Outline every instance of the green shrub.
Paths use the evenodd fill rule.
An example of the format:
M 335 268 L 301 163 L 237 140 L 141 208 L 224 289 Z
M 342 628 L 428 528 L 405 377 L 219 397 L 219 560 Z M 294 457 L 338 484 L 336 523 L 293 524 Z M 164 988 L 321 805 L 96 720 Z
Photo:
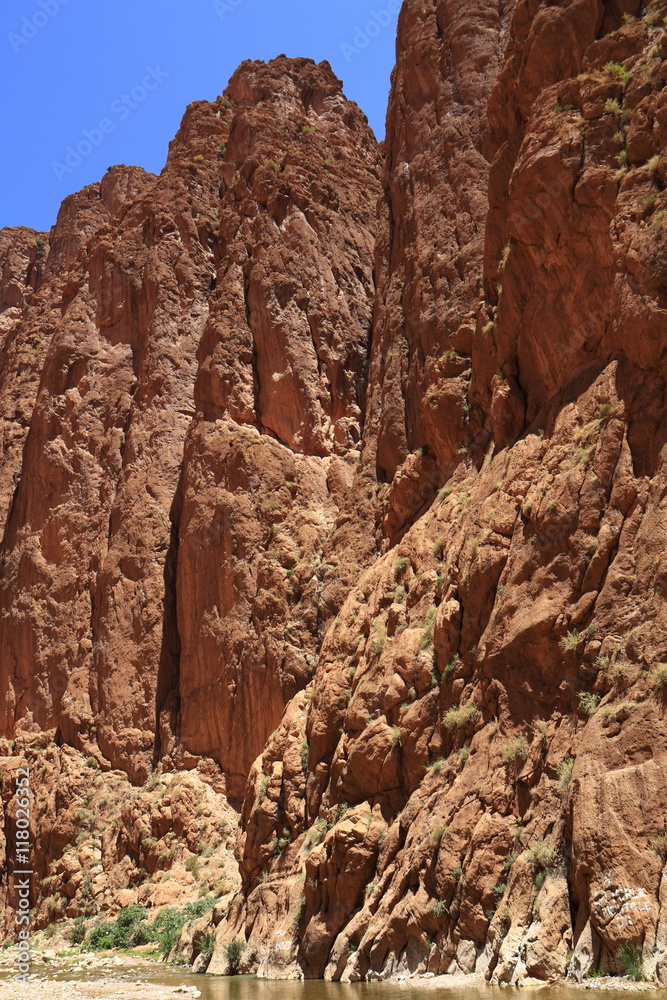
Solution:
M 463 705 L 454 705 L 446 712 L 443 718 L 443 723 L 448 730 L 456 728 L 462 728 L 478 717 L 478 711 L 476 705 L 472 700 Z
M 225 155 L 226 155 L 227 147 L 226 143 L 222 142 L 218 144 L 217 149 L 218 154 L 221 159 L 224 159 Z
M 537 867 L 547 869 L 553 865 L 556 855 L 556 849 L 542 840 L 536 840 L 528 846 L 529 861 Z
M 139 905 L 134 905 L 120 911 L 115 922 L 103 922 L 91 931 L 88 940 L 88 947 L 94 950 L 119 949 L 127 948 L 138 943 L 138 938 L 143 938 L 142 943 L 147 943 L 151 938 L 151 930 L 145 924 L 140 935 L 137 931 L 138 926 L 146 921 L 148 914 L 146 909 Z M 83 934 L 85 938 L 85 926 L 82 918 L 78 918 L 71 933 L 81 934 L 79 927 L 83 927 Z M 70 940 L 74 941 L 71 935 Z
M 374 627 L 374 631 L 371 646 L 372 652 L 376 655 L 380 655 L 384 648 L 387 636 L 386 628 L 377 622 Z
M 576 651 L 579 641 L 579 634 L 575 631 L 570 631 L 560 639 L 559 643 L 563 651 L 568 652 L 572 652 Z
M 627 942 L 618 949 L 617 958 L 628 974 L 634 981 L 639 982 L 644 980 L 642 949 L 637 945 Z
M 442 680 L 448 680 L 452 676 L 458 667 L 460 663 L 460 658 L 456 655 L 445 667 L 442 673 Z
M 239 974 L 241 957 L 245 948 L 245 943 L 241 938 L 236 938 L 224 946 L 228 961 L 230 974 L 234 975 Z
M 651 684 L 655 690 L 660 691 L 667 689 L 667 663 L 660 663 L 651 673 Z
M 210 910 L 213 904 L 213 899 L 207 897 L 188 904 L 181 909 L 173 907 L 167 908 L 160 913 L 150 928 L 150 939 L 157 943 L 162 959 L 166 960 L 177 942 L 178 938 L 183 927 L 188 921 L 202 916 Z
M 527 739 L 523 734 L 507 742 L 503 748 L 503 758 L 506 763 L 509 763 L 521 760 L 525 760 L 528 756 L 530 748 Z
M 440 845 L 442 839 L 448 828 L 445 823 L 437 823 L 430 836 L 430 842 L 431 846 L 435 847 Z
M 436 918 L 440 919 L 449 912 L 448 905 L 445 900 L 438 900 L 433 903 L 432 907 L 432 911 Z
M 184 866 L 186 871 L 192 874 L 196 881 L 200 877 L 200 866 L 199 861 L 197 857 L 193 856 L 186 860 Z
M 294 907 L 293 914 L 293 918 L 296 925 L 300 925 L 305 914 L 307 904 L 304 895 L 297 902 Z
M 69 940 L 71 944 L 76 945 L 83 943 L 86 936 L 86 929 L 85 922 L 83 917 L 77 917 L 69 933 Z M 51 925 L 55 930 L 54 925 Z
M 102 922 L 90 932 L 88 939 L 88 947 L 93 950 L 105 950 L 115 948 L 115 924 L 108 922 Z
M 137 925 L 146 920 L 148 916 L 148 911 L 141 905 L 136 904 L 120 911 L 115 922 L 115 929 L 114 934 L 117 942 L 116 947 L 121 948 L 130 947 L 132 934 Z
M 160 913 L 153 924 L 151 937 L 158 946 L 162 960 L 166 960 L 174 947 L 182 929 L 187 920 L 181 911 L 173 907 L 168 907 Z
M 596 712 L 600 702 L 600 695 L 587 692 L 580 692 L 578 697 L 579 703 L 579 709 L 585 714 L 591 716 Z
M 152 940 L 151 929 L 146 923 L 142 921 L 135 926 L 132 931 L 130 937 L 130 945 L 133 947 L 139 947 L 148 943 Z
M 326 834 L 328 829 L 327 823 L 325 817 L 320 817 L 310 829 L 306 833 L 304 841 L 304 848 L 311 851 L 313 847 L 321 842 Z
M 557 785 L 558 790 L 564 793 L 568 791 L 570 786 L 572 773 L 575 762 L 575 758 L 568 754 L 557 766 L 557 772 L 559 777 Z
M 559 792 L 565 793 L 569 790 L 572 777 L 572 772 L 574 769 L 574 758 L 568 754 L 567 757 L 563 757 L 562 761 L 557 765 L 556 770 L 558 777 L 558 781 L 556 785 Z
M 428 613 L 422 630 L 422 634 L 419 641 L 419 649 L 423 650 L 432 645 L 435 620 L 437 612 L 435 608 L 432 608 Z
M 149 775 L 144 789 L 148 792 L 152 792 L 158 790 L 162 790 L 163 786 L 161 780 L 161 776 L 158 771 L 154 771 Z
M 394 566 L 394 576 L 396 580 L 401 576 L 407 567 L 409 563 L 409 558 L 405 556 L 396 559 Z
M 605 102 L 604 109 L 605 113 L 610 114 L 614 114 L 618 115 L 621 114 L 621 107 L 618 101 L 614 99 L 609 99 Z
M 210 932 L 203 935 L 198 942 L 198 948 L 199 954 L 205 958 L 210 960 L 215 950 L 216 942 L 216 938 L 215 933 Z
M 633 74 L 628 70 L 622 64 L 618 63 L 608 62 L 604 67 L 604 71 L 608 74 L 613 76 L 617 79 L 624 83 L 631 79 Z

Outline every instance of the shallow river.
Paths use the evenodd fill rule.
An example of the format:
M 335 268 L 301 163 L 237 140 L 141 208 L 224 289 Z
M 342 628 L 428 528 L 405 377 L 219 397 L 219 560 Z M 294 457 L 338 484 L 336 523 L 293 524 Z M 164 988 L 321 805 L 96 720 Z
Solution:
M 546 1000 L 608 1000 L 612 997 L 643 1000 L 666 1000 L 665 990 L 654 989 L 635 994 L 626 991 L 600 988 L 584 991 L 563 986 L 546 986 L 535 992 L 525 989 L 471 986 L 467 987 L 442 989 L 421 983 L 399 985 L 379 983 L 345 985 L 337 983 L 257 980 L 252 977 L 218 977 L 194 976 L 183 973 L 141 969 L 140 975 L 141 981 L 174 988 L 182 984 L 197 987 L 201 992 L 201 1000 L 417 1000 L 437 1000 L 523 1000 L 536 999 Z M 51 976 L 54 980 L 76 980 L 80 982 L 92 982 L 104 979 L 119 983 L 137 981 L 139 969 L 102 974 L 98 971 L 76 975 L 62 971 Z

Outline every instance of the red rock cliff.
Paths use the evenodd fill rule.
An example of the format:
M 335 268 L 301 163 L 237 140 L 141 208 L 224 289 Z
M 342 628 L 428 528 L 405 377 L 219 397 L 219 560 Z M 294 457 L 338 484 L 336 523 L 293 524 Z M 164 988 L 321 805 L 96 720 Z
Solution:
M 75 748 L 141 784 L 150 770 L 194 772 L 188 791 L 135 792 L 116 826 L 103 834 L 96 908 L 121 906 L 118 886 L 171 863 L 169 851 L 193 851 L 202 831 L 186 813 L 242 801 L 237 846 L 241 885 L 181 940 L 182 953 L 196 958 L 195 935 L 213 929 L 218 942 L 209 971 L 226 969 L 225 942 L 243 936 L 245 970 L 351 980 L 411 972 L 472 972 L 502 984 L 620 970 L 629 945 L 648 979 L 667 984 L 664 881 L 667 741 L 663 693 L 667 689 L 663 503 L 666 172 L 663 99 L 667 68 L 665 10 L 631 0 L 501 3 L 413 0 L 402 11 L 383 162 L 360 111 L 346 101 L 328 67 L 299 59 L 243 64 L 222 99 L 190 108 L 160 179 L 123 167 L 66 202 L 48 242 L 24 229 L 2 233 L 3 536 L 0 635 L 6 770 L 31 741 L 54 736 L 61 779 L 80 787 Z M 72 916 L 81 911 L 86 857 L 69 867 L 65 826 L 50 851 Z
M 663 395 L 662 172 L 663 13 L 629 4 L 517 4 L 515 9 L 423 2 L 404 6 L 390 110 L 384 212 L 377 248 L 378 289 L 365 446 L 377 459 L 386 541 L 401 540 L 361 578 L 325 639 L 312 691 L 296 700 L 250 775 L 239 844 L 245 892 L 221 938 L 243 924 L 260 966 L 288 969 L 282 951 L 266 949 L 267 934 L 294 935 L 293 961 L 308 975 L 353 979 L 403 972 L 475 970 L 497 983 L 619 970 L 623 945 L 638 948 L 645 976 L 666 981 L 662 872 L 664 861 L 664 647 L 660 499 Z
M 268 65 L 243 64 L 218 102 L 191 106 L 159 179 L 134 168 L 113 168 L 102 182 L 65 201 L 48 252 L 8 231 L 4 285 L 8 377 L 15 378 L 24 339 L 37 338 L 28 379 L 42 379 L 37 397 L 17 432 L 8 422 L 6 477 L 17 471 L 16 455 L 29 429 L 3 543 L 0 628 L 3 733 L 44 729 L 88 752 L 91 748 L 138 780 L 164 755 L 207 754 L 219 761 L 237 797 L 253 760 L 291 696 L 311 678 L 324 627 L 337 606 L 323 600 L 323 552 L 354 470 L 365 406 L 366 356 L 374 291 L 372 264 L 379 165 L 376 144 L 361 112 L 346 100 L 328 66 L 281 58 Z M 20 316 L 21 282 L 40 285 Z M 9 385 L 2 404 L 12 407 Z

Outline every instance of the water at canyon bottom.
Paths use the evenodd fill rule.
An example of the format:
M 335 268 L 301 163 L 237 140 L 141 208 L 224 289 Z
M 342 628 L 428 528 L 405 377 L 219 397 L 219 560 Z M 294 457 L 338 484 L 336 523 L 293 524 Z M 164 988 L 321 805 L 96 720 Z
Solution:
M 419 997 L 423 1000 L 446 996 L 448 1000 L 517 1000 L 531 994 L 531 990 L 473 985 L 469 986 L 444 988 L 418 981 L 401 984 L 375 983 L 343 984 L 318 981 L 276 981 L 258 980 L 252 977 L 218 977 L 196 976 L 176 971 L 142 970 L 139 977 L 137 969 L 103 973 L 99 971 L 75 974 L 63 971 L 50 976 L 54 981 L 65 980 L 92 983 L 96 981 L 109 981 L 119 983 L 140 981 L 173 989 L 180 985 L 196 986 L 201 992 L 201 1000 L 415 1000 Z M 627 990 L 596 988 L 585 991 L 564 985 L 539 987 L 539 1000 L 583 1000 L 588 996 L 591 1000 L 627 996 Z M 642 1000 L 665 1000 L 665 991 L 657 988 L 641 991 Z

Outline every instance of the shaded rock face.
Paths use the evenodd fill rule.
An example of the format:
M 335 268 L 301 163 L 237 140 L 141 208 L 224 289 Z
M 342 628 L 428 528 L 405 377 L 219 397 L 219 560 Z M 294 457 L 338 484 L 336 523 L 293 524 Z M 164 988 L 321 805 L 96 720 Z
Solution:
M 398 52 L 388 113 L 384 182 L 385 196 L 377 249 L 378 300 L 373 345 L 369 417 L 379 479 L 391 482 L 411 452 L 424 447 L 439 469 L 441 482 L 447 479 L 458 462 L 457 452 L 466 439 L 469 416 L 468 391 L 477 307 L 482 284 L 484 229 L 488 206 L 489 136 L 486 105 L 490 90 L 497 77 L 508 32 L 511 6 L 482 0 L 473 4 L 436 0 L 405 8 L 399 22 Z M 394 516 L 390 536 L 420 511 L 421 503 Z
M 81 786 L 79 749 L 141 783 L 150 768 L 197 771 L 192 785 L 156 803 L 134 794 L 101 855 L 99 907 L 114 908 L 125 847 L 135 870 L 160 871 L 173 821 L 181 852 L 192 849 L 200 829 L 187 818 L 196 796 L 212 812 L 239 805 L 238 878 L 226 882 L 227 900 L 184 933 L 179 949 L 197 961 L 197 940 L 213 930 L 217 945 L 208 971 L 227 971 L 226 942 L 244 937 L 243 971 L 355 981 L 403 973 L 476 971 L 497 984 L 619 970 L 622 945 L 638 948 L 646 977 L 667 985 L 665 865 L 667 636 L 663 531 L 665 259 L 664 83 L 667 79 L 665 11 L 630 0 L 515 3 L 412 0 L 402 11 L 383 163 L 361 113 L 345 100 L 327 66 L 287 59 L 243 64 L 220 101 L 189 108 L 160 179 L 123 167 L 66 202 L 48 242 L 24 229 L 3 233 L 3 502 L 6 512 L 0 585 L 0 660 L 7 761 L 45 732 L 64 747 L 48 750 L 72 788 Z M 56 843 L 49 855 L 76 914 L 83 861 Z

